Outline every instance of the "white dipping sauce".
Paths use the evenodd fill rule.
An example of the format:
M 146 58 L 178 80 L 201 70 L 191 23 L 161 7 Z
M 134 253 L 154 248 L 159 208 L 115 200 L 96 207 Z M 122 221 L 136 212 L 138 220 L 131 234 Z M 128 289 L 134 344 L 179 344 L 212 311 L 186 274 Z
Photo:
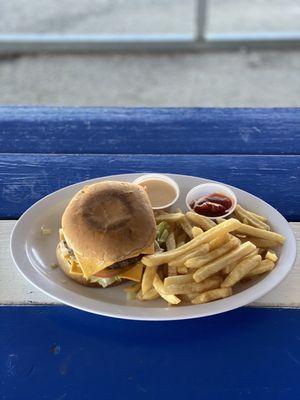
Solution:
M 138 183 L 140 185 L 144 187 L 149 197 L 152 207 L 162 207 L 169 204 L 173 202 L 177 195 L 177 193 L 175 189 L 172 185 L 165 181 L 159 179 L 151 178 Z

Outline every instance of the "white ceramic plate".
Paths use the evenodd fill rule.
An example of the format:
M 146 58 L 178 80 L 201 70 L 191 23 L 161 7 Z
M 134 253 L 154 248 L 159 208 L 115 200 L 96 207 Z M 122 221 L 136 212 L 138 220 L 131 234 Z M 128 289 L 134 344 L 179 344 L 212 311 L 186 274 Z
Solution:
M 102 315 L 137 320 L 174 320 L 196 318 L 221 313 L 249 304 L 264 295 L 281 282 L 292 268 L 296 255 L 296 243 L 293 233 L 284 217 L 272 207 L 258 198 L 242 190 L 232 187 L 240 204 L 267 217 L 273 229 L 286 237 L 286 242 L 279 252 L 280 256 L 276 268 L 266 276 L 255 282 L 249 287 L 242 287 L 240 292 L 228 298 L 201 305 L 167 306 L 165 301 L 157 300 L 140 302 L 136 300 L 127 301 L 122 285 L 106 289 L 88 288 L 80 285 L 67 278 L 59 269 L 51 270 L 50 265 L 56 262 L 55 251 L 58 240 L 58 231 L 63 211 L 74 194 L 87 184 L 103 180 L 113 180 L 132 181 L 142 174 L 125 174 L 100 178 L 78 183 L 59 190 L 43 198 L 26 211 L 19 220 L 14 229 L 11 238 L 11 252 L 15 263 L 22 275 L 38 288 L 59 301 L 82 310 Z M 186 210 L 185 198 L 188 191 L 193 187 L 209 180 L 196 177 L 170 174 L 169 176 L 176 180 L 181 190 L 180 196 L 174 208 L 179 207 Z M 52 228 L 52 234 L 48 236 L 41 236 L 41 226 Z

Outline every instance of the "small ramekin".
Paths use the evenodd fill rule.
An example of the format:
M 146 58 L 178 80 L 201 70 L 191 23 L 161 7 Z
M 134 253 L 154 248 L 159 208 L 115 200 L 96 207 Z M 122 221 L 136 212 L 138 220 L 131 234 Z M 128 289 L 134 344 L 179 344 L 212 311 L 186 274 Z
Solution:
M 172 186 L 175 190 L 176 194 L 175 198 L 169 203 L 162 206 L 156 207 L 152 207 L 153 210 L 161 210 L 166 209 L 172 206 L 178 199 L 180 192 L 179 186 L 178 185 L 175 180 L 174 180 L 166 175 L 157 173 L 150 173 L 142 175 L 133 181 L 133 183 L 138 184 L 150 179 L 155 179 L 163 181 L 167 183 Z
M 229 216 L 235 209 L 237 204 L 237 200 L 236 196 L 232 190 L 226 186 L 218 183 L 208 182 L 210 183 L 201 184 L 191 189 L 188 193 L 186 197 L 186 205 L 189 210 L 193 211 L 190 205 L 193 201 L 195 201 L 204 196 L 209 195 L 215 193 L 219 193 L 224 195 L 228 197 L 232 200 L 232 205 L 226 214 L 218 217 L 209 217 L 210 219 L 223 218 Z

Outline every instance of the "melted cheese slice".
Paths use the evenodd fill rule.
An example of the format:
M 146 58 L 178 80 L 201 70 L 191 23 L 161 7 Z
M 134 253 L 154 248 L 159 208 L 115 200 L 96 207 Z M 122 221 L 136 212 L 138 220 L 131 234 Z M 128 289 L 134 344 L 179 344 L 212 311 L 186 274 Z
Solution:
M 112 264 L 111 262 L 103 263 L 101 265 L 97 265 L 97 261 L 93 259 L 87 258 L 84 257 L 75 252 L 74 251 L 77 260 L 81 269 L 82 269 L 84 277 L 88 279 L 89 277 L 102 270 L 106 268 Z
M 70 273 L 82 276 L 83 275 L 82 270 L 77 262 L 73 261 L 71 261 Z
M 141 263 L 137 263 L 134 267 L 129 270 L 125 271 L 125 272 L 118 275 L 120 278 L 137 282 L 141 282 L 143 271 L 143 264 Z M 70 272 L 75 275 L 79 276 L 83 276 L 83 272 L 79 265 L 75 261 L 71 261 Z
M 99 264 L 98 265 L 96 260 L 86 258 L 82 256 L 75 252 L 75 255 L 80 267 L 83 272 L 84 277 L 88 279 L 91 276 L 102 270 L 103 270 L 113 264 L 114 263 L 108 262 Z M 154 251 L 154 245 L 144 249 L 142 253 L 145 254 L 152 254 Z M 132 256 L 132 258 L 139 255 L 140 253 L 137 254 Z M 128 278 L 123 278 L 126 279 Z
M 120 278 L 130 280 L 137 282 L 140 282 L 142 278 L 143 270 L 143 264 L 141 263 L 137 263 L 134 267 L 129 270 L 124 272 L 125 273 L 119 274 L 119 276 Z
M 75 265 L 72 262 L 71 268 L 71 272 L 75 274 L 82 274 L 87 279 L 98 272 L 113 264 L 109 262 L 99 264 L 96 259 L 92 259 L 84 257 L 76 252 L 74 252 L 77 261 L 79 265 Z M 139 282 L 141 279 L 143 265 L 139 262 L 137 265 L 125 273 L 120 275 L 121 278 L 135 281 Z M 140 254 L 140 252 L 135 255 L 132 255 L 132 258 L 141 254 L 154 254 L 154 244 L 144 249 Z M 60 240 L 65 240 L 64 234 L 62 228 L 59 231 Z M 138 267 L 139 263 L 141 265 Z

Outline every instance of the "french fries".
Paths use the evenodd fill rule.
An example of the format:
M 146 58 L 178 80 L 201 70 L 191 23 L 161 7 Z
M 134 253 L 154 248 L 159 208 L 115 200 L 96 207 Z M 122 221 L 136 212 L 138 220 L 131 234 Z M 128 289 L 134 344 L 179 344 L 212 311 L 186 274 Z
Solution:
M 147 266 L 156 266 L 160 265 L 164 263 L 168 263 L 173 260 L 177 257 L 185 254 L 189 251 L 196 249 L 200 244 L 206 243 L 212 240 L 217 237 L 220 233 L 224 234 L 235 230 L 239 228 L 242 224 L 238 220 L 234 219 L 230 219 L 219 225 L 215 226 L 202 234 L 194 238 L 189 242 L 177 249 L 171 250 L 164 253 L 158 253 L 151 255 L 142 257 L 142 263 Z
M 201 304 L 220 299 L 228 297 L 232 295 L 232 291 L 231 287 L 229 288 L 221 288 L 210 290 L 206 292 L 202 293 L 191 300 L 192 305 L 193 304 Z
M 268 248 L 266 249 L 277 247 L 278 245 L 278 243 L 273 240 L 259 238 L 248 236 L 247 239 L 248 240 L 252 242 L 252 243 L 256 245 L 256 247 L 263 248 Z
M 191 283 L 194 282 L 193 278 L 193 274 L 186 274 L 184 275 L 179 275 L 166 277 L 164 280 L 164 286 L 167 287 L 171 285 L 179 285 L 187 283 Z
M 274 262 L 275 263 L 277 262 L 278 258 L 278 257 L 274 251 L 270 250 L 266 253 L 265 258 L 270 260 Z
M 174 214 L 162 213 L 164 214 L 160 214 L 156 216 L 155 217 L 157 223 L 158 221 L 158 223 L 163 221 L 168 222 L 176 222 L 183 218 L 184 216 L 184 214 L 182 213 L 172 213 Z
M 248 273 L 245 277 L 247 278 L 251 278 L 264 273 L 267 272 L 271 271 L 274 268 L 275 264 L 273 261 L 266 259 L 265 259 L 255 268 Z
M 229 234 L 223 234 L 225 235 L 220 235 L 218 236 L 210 242 L 209 243 L 209 251 L 211 251 L 219 247 L 225 243 L 229 241 L 230 237 Z
M 193 237 L 195 237 L 204 232 L 203 231 L 200 227 L 193 226 L 195 227 L 192 227 L 192 231 Z
M 271 240 L 277 243 L 282 244 L 283 244 L 285 240 L 284 236 L 281 235 L 277 233 L 269 231 L 267 231 L 247 225 L 242 223 L 240 227 L 236 230 L 239 233 L 245 234 L 249 236 L 252 236 L 263 239 Z
M 187 267 L 183 266 L 179 266 L 181 267 L 177 267 L 177 270 L 179 274 L 186 274 L 188 271 Z
M 196 282 L 200 282 L 212 275 L 220 271 L 228 265 L 238 261 L 255 249 L 255 246 L 251 242 L 247 242 L 243 244 L 232 250 L 228 253 L 223 256 L 207 264 L 200 268 L 194 273 L 193 277 Z
M 236 266 L 237 266 L 238 262 L 237 263 L 233 263 L 224 268 L 221 272 L 226 275 L 230 274 Z M 247 255 L 245 259 L 253 256 L 257 255 L 259 250 L 257 249 L 254 250 L 250 253 Z
M 252 216 L 257 218 L 258 219 L 263 222 L 267 222 L 268 221 L 266 217 L 262 216 L 250 211 L 248 211 Z
M 268 225 L 260 219 L 255 215 L 244 209 L 238 204 L 237 205 L 235 211 L 235 213 L 240 220 L 240 221 L 244 222 L 242 221 L 246 220 L 247 224 L 251 225 L 254 227 L 262 229 L 267 230 L 269 231 L 270 229 L 269 225 Z
M 185 214 L 178 208 L 175 213 L 157 212 L 155 217 L 158 225 L 157 235 L 159 246 L 156 253 L 144 256 L 141 261 L 145 265 L 141 282 L 125 289 L 128 299 L 137 299 L 143 301 L 156 299 L 160 297 L 170 304 L 177 305 L 183 302 L 191 304 L 201 304 L 225 298 L 232 295 L 233 290 L 239 283 L 271 271 L 279 258 L 273 249 L 283 244 L 285 240 L 283 236 L 271 230 L 266 218 L 237 205 L 234 214 L 229 219 L 219 218 L 213 220 L 190 211 Z
M 215 226 L 216 224 L 215 222 L 206 217 L 200 215 L 194 212 L 193 212 L 190 211 L 186 213 L 186 216 L 189 221 L 203 229 L 205 231 L 206 231 Z
M 239 239 L 233 237 L 230 241 L 226 243 L 222 246 L 200 257 L 196 257 L 189 259 L 185 262 L 185 266 L 188 268 L 199 268 L 213 260 L 214 260 L 223 255 L 227 253 L 231 250 L 239 245 L 240 243 Z
M 155 289 L 156 288 L 152 288 L 144 294 L 142 296 L 142 300 L 153 300 L 159 298 L 160 296 Z
M 227 276 L 223 282 L 222 281 L 221 287 L 231 287 L 234 285 L 238 282 L 252 270 L 260 264 L 261 260 L 261 256 L 259 255 L 253 255 L 255 256 L 248 257 L 239 262 Z
M 232 270 L 236 267 L 237 263 L 233 263 L 229 265 L 228 265 L 224 268 L 223 269 L 221 272 L 222 274 L 226 276 L 226 275 L 230 274 Z
M 181 227 L 191 240 L 194 236 L 192 230 L 192 226 L 189 222 L 187 218 L 184 215 L 179 221 L 179 223 Z
M 205 244 L 200 245 L 194 250 L 187 254 L 185 254 L 180 257 L 169 263 L 170 266 L 179 267 L 184 266 L 184 264 L 189 258 L 194 257 L 205 254 L 209 252 L 209 244 L 205 243 Z
M 179 298 L 174 295 L 170 295 L 166 293 L 163 283 L 159 277 L 157 273 L 154 278 L 153 285 L 158 294 L 168 302 L 168 303 L 173 304 L 178 304 L 182 301 Z
M 222 277 L 214 276 L 216 277 L 211 277 L 199 283 L 192 282 L 192 283 L 172 284 L 165 287 L 166 293 L 175 295 L 179 295 L 193 293 L 199 293 L 213 289 L 219 288 L 222 281 Z
M 136 293 L 135 298 L 135 299 L 140 300 L 138 301 L 143 301 L 143 298 L 141 290 L 140 290 Z M 128 300 L 129 298 L 130 300 L 130 297 L 128 298 L 128 293 L 127 296 Z M 133 299 L 134 299 L 134 297 L 131 298 Z
M 143 295 L 152 288 L 155 275 L 157 271 L 157 266 L 153 267 L 146 266 L 144 272 L 142 279 L 141 288 L 141 289 Z
M 188 293 L 190 294 L 181 295 L 179 296 L 182 301 L 190 303 L 191 301 L 192 300 L 199 295 L 196 293 Z

